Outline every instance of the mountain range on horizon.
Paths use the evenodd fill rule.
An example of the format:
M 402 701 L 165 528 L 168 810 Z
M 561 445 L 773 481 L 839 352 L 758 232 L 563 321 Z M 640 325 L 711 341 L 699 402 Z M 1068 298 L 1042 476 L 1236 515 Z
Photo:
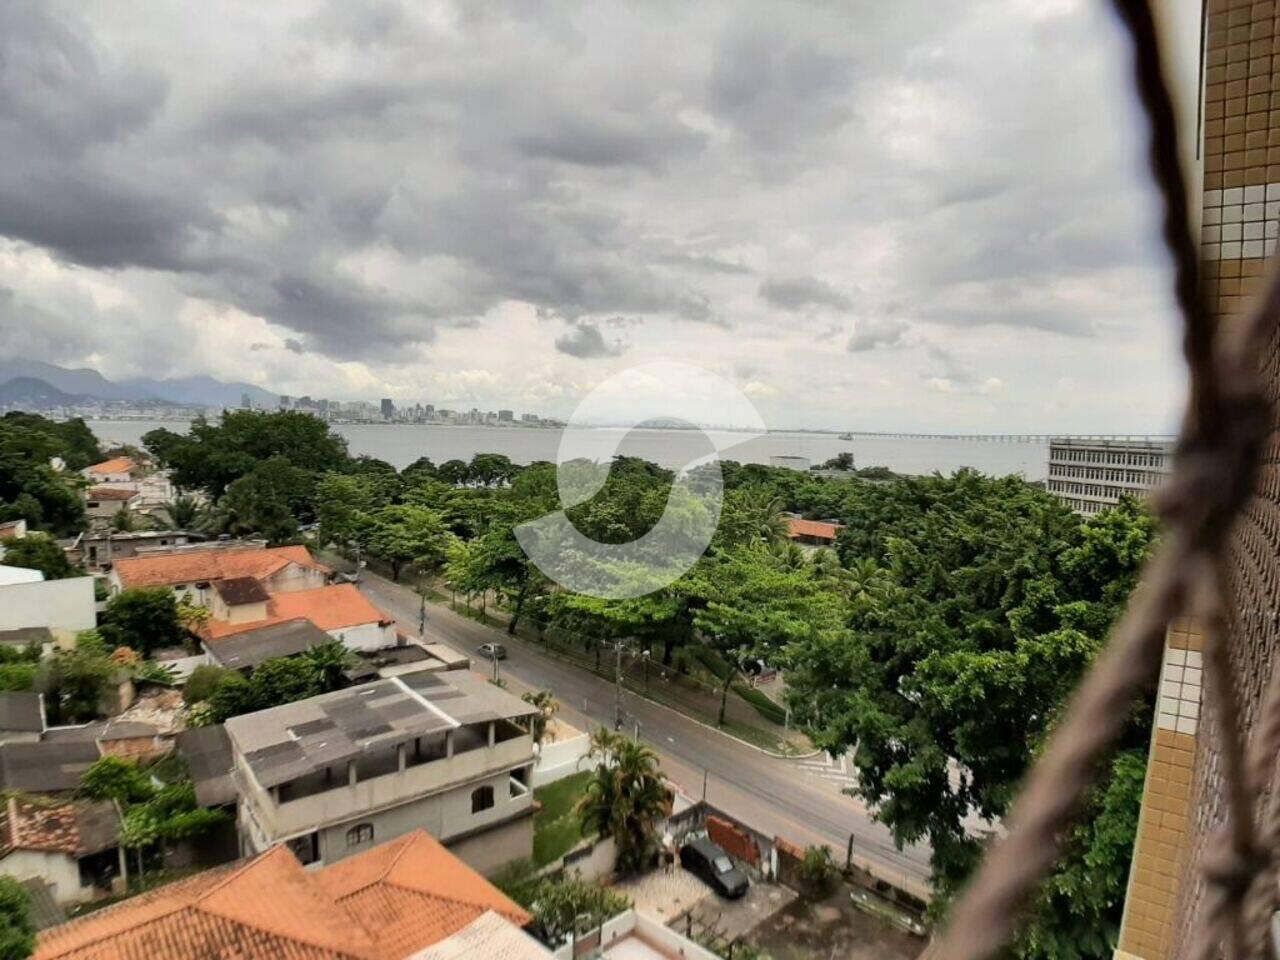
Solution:
M 207 376 L 162 379 L 138 378 L 113 382 L 91 368 L 68 369 L 40 361 L 17 358 L 0 358 L 0 385 L 4 386 L 3 396 L 12 396 L 9 403 L 46 398 L 46 405 L 64 405 L 98 400 L 163 402 L 181 406 L 213 406 L 238 407 L 245 393 L 258 406 L 273 407 L 278 404 L 278 395 L 260 387 L 238 382 L 227 383 Z

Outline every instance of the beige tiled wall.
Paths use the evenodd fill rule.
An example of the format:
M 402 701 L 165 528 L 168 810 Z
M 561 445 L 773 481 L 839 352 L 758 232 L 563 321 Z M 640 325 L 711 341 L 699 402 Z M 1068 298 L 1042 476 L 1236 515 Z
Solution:
M 1168 628 L 1157 703 L 1156 724 L 1152 743 L 1117 960 L 1166 960 L 1171 953 L 1179 885 L 1187 867 L 1189 848 L 1188 838 L 1192 769 L 1195 755 L 1201 700 L 1201 668 L 1202 636 L 1193 622 L 1181 618 Z

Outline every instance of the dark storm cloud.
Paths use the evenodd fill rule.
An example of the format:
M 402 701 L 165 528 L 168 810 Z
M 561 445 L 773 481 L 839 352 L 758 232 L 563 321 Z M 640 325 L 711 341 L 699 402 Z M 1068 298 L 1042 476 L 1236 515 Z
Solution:
M 671 266 L 678 267 L 715 274 L 738 275 L 752 275 L 755 271 L 743 264 L 714 256 L 678 253 L 665 255 L 660 258 L 660 262 Z
M 180 266 L 194 231 L 216 227 L 216 217 L 162 174 L 139 167 L 123 171 L 114 169 L 108 155 L 131 137 L 142 135 L 164 104 L 167 85 L 164 77 L 103 58 L 84 27 L 60 21 L 52 4 L 0 3 L 0 150 L 0 235 L 20 238 L 57 252 L 68 260 L 90 266 L 116 267 L 133 263 L 167 270 Z
M 498 305 L 520 300 L 571 325 L 553 346 L 575 358 L 617 355 L 610 318 L 655 322 L 635 331 L 636 348 L 664 322 L 740 329 L 776 325 L 776 310 L 820 343 L 849 328 L 843 315 L 869 302 L 903 301 L 905 318 L 856 321 L 846 347 L 855 353 L 903 342 L 919 324 L 966 329 L 987 324 L 1088 337 L 1126 322 L 1129 300 L 1084 310 L 1071 284 L 1117 268 L 1147 269 L 1159 256 L 1153 244 L 1134 243 L 1152 213 L 1129 177 L 1141 156 L 1124 137 L 1136 127 L 1122 100 L 1109 95 L 1123 81 L 1123 51 L 1100 13 L 1036 23 L 1037 14 L 955 5 L 942 17 L 931 3 L 870 6 L 687 5 L 655 12 L 627 5 L 331 2 L 301 8 L 227 2 L 215 18 L 193 18 L 181 4 L 151 3 L 122 18 L 109 2 L 0 3 L 0 238 L 37 246 L 67 264 L 109 269 L 121 282 L 166 284 L 166 297 L 139 296 L 140 322 L 166 327 L 184 296 L 241 309 L 287 332 L 286 351 L 391 362 L 434 342 L 437 328 L 484 330 Z M 1008 50 L 1028 50 L 1041 74 L 1004 56 Z M 875 261 L 850 236 L 865 227 Z
M 624 347 L 618 342 L 607 342 L 597 326 L 587 322 L 575 322 L 567 333 L 555 339 L 555 347 L 559 352 L 582 359 L 616 356 L 623 352 Z
M 848 310 L 852 305 L 851 299 L 824 281 L 815 277 L 799 276 L 786 278 L 780 277 L 770 278 L 760 286 L 759 293 L 765 302 L 776 308 L 793 311 L 814 307 L 825 307 L 838 310 Z
M 516 142 L 526 155 L 587 167 L 643 167 L 655 171 L 663 169 L 668 159 L 679 154 L 694 152 L 701 148 L 705 138 L 693 131 L 673 125 L 664 128 L 650 124 L 626 123 L 614 118 L 599 118 L 592 124 L 575 117 L 562 117 L 554 128 L 521 137 Z

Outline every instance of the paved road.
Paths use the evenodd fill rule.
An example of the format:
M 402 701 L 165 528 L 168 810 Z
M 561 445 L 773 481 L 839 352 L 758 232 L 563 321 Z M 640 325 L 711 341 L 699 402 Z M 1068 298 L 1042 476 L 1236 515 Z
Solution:
M 775 758 L 661 705 L 624 691 L 622 704 L 630 724 L 638 721 L 640 736 L 659 752 L 665 772 L 691 797 L 706 795 L 707 801 L 763 831 L 799 844 L 830 844 L 838 858 L 843 858 L 851 832 L 855 838 L 854 860 L 921 896 L 927 896 L 927 850 L 917 847 L 898 852 L 885 826 L 873 822 L 861 802 L 840 793 L 849 784 L 847 764 L 821 756 L 804 760 Z M 510 657 L 499 666 L 504 676 L 532 688 L 551 689 L 562 704 L 562 714 L 568 722 L 585 729 L 614 722 L 615 686 L 584 670 L 546 655 L 538 646 L 507 635 L 437 605 L 428 605 L 427 638 L 473 656 L 479 644 L 497 639 L 506 645 Z M 376 605 L 395 618 L 404 632 L 417 636 L 420 599 L 412 590 L 365 571 L 360 588 Z M 476 669 L 488 669 L 488 663 L 480 660 Z

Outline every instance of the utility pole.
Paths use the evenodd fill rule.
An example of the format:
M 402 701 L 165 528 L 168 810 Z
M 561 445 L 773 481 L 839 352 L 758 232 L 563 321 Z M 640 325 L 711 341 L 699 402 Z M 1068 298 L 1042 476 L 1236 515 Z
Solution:
M 621 730 L 623 723 L 621 696 L 622 677 L 621 672 L 621 657 L 622 643 L 619 641 L 614 644 L 615 650 L 615 718 L 614 727 L 615 731 Z

